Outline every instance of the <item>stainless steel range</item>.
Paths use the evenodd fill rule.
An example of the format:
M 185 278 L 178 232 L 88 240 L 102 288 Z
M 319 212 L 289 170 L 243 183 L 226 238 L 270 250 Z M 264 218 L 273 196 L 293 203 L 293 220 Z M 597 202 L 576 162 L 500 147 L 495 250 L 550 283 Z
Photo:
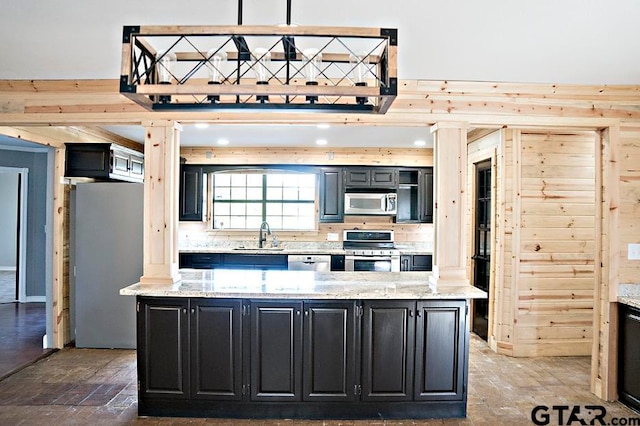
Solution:
M 394 231 L 390 230 L 355 230 L 345 230 L 343 233 L 343 247 L 345 250 L 345 271 L 375 271 L 400 272 L 400 251 L 395 249 L 394 236 Z

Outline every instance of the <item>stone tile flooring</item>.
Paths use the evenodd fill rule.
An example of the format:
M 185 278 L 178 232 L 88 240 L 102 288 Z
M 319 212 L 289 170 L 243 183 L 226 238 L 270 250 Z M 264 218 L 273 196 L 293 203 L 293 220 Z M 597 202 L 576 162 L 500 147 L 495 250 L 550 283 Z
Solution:
M 282 425 L 286 426 L 313 425 L 531 425 L 531 410 L 538 405 L 579 405 L 587 425 L 592 420 L 584 405 L 603 405 L 607 410 L 606 422 L 610 423 L 612 418 L 634 419 L 640 416 L 617 403 L 605 403 L 588 392 L 590 357 L 538 358 L 513 358 L 497 355 L 488 349 L 482 340 L 472 335 L 471 343 L 468 414 L 467 419 L 423 420 L 321 421 L 273 420 L 188 419 L 182 418 L 137 418 L 136 361 L 135 352 L 128 350 L 64 349 L 30 366 L 0 382 L 0 425 L 112 425 L 117 424 L 164 425 L 182 424 L 201 425 Z M 560 424 L 557 412 L 551 412 L 550 424 Z M 568 424 L 568 410 L 562 424 Z

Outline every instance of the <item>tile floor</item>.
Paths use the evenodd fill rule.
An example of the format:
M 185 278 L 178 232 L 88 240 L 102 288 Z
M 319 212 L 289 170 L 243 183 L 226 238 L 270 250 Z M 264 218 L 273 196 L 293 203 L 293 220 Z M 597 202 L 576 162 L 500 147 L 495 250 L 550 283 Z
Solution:
M 403 420 L 348 421 L 252 420 L 161 418 L 137 418 L 136 361 L 135 352 L 130 350 L 64 349 L 30 366 L 0 382 L 0 425 L 39 425 L 47 423 L 53 425 L 112 425 L 116 424 L 165 425 L 181 424 L 255 425 L 392 425 L 531 425 L 531 410 L 538 405 L 579 405 L 587 424 L 591 420 L 584 405 L 603 405 L 607 411 L 606 421 L 610 423 L 612 418 L 640 419 L 639 415 L 616 403 L 605 403 L 591 394 L 588 388 L 590 361 L 588 357 L 543 358 L 511 358 L 498 355 L 489 350 L 483 341 L 472 335 L 471 344 L 468 413 L 468 418 L 423 421 Z M 557 414 L 551 413 L 550 424 L 560 424 Z M 567 424 L 568 411 L 562 424 Z

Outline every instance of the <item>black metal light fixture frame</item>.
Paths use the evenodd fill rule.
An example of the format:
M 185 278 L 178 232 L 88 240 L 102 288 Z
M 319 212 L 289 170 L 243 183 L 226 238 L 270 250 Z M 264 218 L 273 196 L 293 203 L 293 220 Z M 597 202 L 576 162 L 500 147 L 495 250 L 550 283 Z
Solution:
M 385 113 L 397 95 L 397 29 L 379 28 L 326 27 L 308 26 L 241 26 L 241 1 L 238 26 L 124 26 L 123 36 L 120 93 L 152 111 L 175 111 L 179 110 L 208 111 L 237 110 L 260 111 L 265 110 L 284 111 Z M 318 82 L 308 83 L 303 71 L 310 63 L 299 46 L 314 44 L 322 58 L 321 67 L 317 70 Z M 251 50 L 255 45 L 266 46 L 272 62 L 267 82 L 259 82 L 250 75 L 261 65 Z M 218 70 L 223 77 L 219 83 L 209 84 L 204 76 L 214 55 L 221 50 L 225 52 L 224 70 Z M 158 67 L 164 66 L 163 57 L 170 54 L 175 56 L 176 70 L 162 70 L 171 74 L 170 82 L 159 82 Z M 356 81 L 350 76 L 357 67 L 365 67 L 366 81 Z M 290 12 L 288 7 L 287 23 L 290 24 Z

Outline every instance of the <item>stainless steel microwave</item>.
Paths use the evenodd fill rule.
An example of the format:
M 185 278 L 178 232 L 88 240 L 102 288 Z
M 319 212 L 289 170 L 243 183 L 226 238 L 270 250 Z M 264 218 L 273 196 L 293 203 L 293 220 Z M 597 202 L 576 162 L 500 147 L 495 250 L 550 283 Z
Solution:
M 397 211 L 397 193 L 345 193 L 345 214 L 358 215 L 395 215 Z

